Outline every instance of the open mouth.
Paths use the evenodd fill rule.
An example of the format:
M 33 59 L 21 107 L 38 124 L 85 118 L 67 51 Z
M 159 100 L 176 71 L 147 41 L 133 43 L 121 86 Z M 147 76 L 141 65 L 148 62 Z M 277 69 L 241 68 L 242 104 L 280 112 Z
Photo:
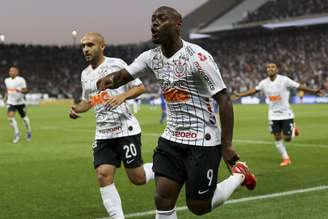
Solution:
M 151 29 L 152 35 L 153 38 L 157 38 L 159 34 L 159 31 L 154 29 Z

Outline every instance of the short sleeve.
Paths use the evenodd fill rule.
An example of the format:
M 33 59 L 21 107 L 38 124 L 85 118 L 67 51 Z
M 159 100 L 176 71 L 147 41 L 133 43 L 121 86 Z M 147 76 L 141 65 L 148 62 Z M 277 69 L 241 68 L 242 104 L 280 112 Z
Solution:
M 201 51 L 196 52 L 196 62 L 194 63 L 196 70 L 196 77 L 200 79 L 202 83 L 201 85 L 202 87 L 208 95 L 212 96 L 222 90 L 226 88 L 226 86 L 222 78 L 219 68 L 210 54 L 204 50 L 199 50 Z
M 149 51 L 146 51 L 139 55 L 130 65 L 126 67 L 126 69 L 129 73 L 131 75 L 135 78 L 137 78 L 139 77 L 146 72 L 150 71 L 150 69 L 148 65 L 149 59 Z
M 287 77 L 285 77 L 285 81 L 286 87 L 291 88 L 297 88 L 301 85 L 299 83 Z
M 256 91 L 263 91 L 263 87 L 264 81 L 261 81 L 255 88 Z
M 20 78 L 22 79 L 21 82 L 21 88 L 27 88 L 26 80 L 24 78 Z

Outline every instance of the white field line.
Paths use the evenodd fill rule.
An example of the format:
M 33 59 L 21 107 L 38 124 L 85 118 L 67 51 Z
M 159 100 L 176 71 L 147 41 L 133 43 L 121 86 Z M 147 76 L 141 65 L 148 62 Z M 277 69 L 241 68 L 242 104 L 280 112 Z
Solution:
M 308 188 L 304 189 L 292 190 L 284 192 L 275 193 L 250 197 L 229 200 L 224 203 L 224 205 L 234 204 L 252 201 L 262 200 L 275 198 L 284 196 L 288 196 L 298 194 L 312 192 L 324 190 L 328 190 L 328 185 L 323 185 L 321 186 Z M 125 218 L 133 218 L 147 216 L 151 215 L 155 215 L 155 210 L 151 210 L 151 211 L 140 212 L 132 213 L 125 215 Z M 176 207 L 176 211 L 184 211 L 188 209 L 186 206 Z M 103 218 L 97 218 L 100 219 L 110 219 L 109 217 L 105 217 Z
M 91 129 L 85 128 L 87 129 L 69 128 L 64 128 L 50 127 L 44 126 L 46 127 L 41 127 L 38 129 L 45 130 L 61 130 L 67 132 L 80 132 L 93 133 L 95 132 L 94 128 L 89 128 Z M 238 143 L 251 144 L 274 145 L 274 142 L 272 141 L 251 140 L 244 139 L 235 139 L 234 142 Z M 328 145 L 322 144 L 315 144 L 295 143 L 287 143 L 288 145 L 300 147 L 309 147 L 324 148 L 328 148 Z M 142 136 L 160 137 L 161 133 L 150 133 L 142 132 Z

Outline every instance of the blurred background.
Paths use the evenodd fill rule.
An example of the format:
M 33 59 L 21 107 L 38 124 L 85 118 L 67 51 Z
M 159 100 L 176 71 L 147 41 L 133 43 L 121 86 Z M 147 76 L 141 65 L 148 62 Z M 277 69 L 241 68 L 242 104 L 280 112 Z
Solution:
M 231 92 L 242 92 L 253 87 L 266 76 L 265 65 L 267 61 L 277 62 L 281 74 L 287 75 L 293 79 L 314 88 L 323 87 L 328 75 L 328 66 L 327 62 L 328 48 L 328 0 L 242 0 L 220 1 L 211 0 L 207 1 L 140 1 L 136 2 L 126 1 L 98 1 L 94 4 L 86 3 L 79 1 L 52 1 L 30 0 L 22 2 L 15 1 L 5 1 L 0 10 L 0 81 L 7 77 L 8 68 L 13 64 L 21 68 L 22 76 L 26 78 L 28 85 L 32 92 L 27 96 L 27 100 L 36 92 L 40 98 L 72 98 L 77 101 L 80 96 L 80 72 L 86 66 L 78 43 L 85 32 L 98 31 L 104 35 L 107 43 L 106 55 L 121 58 L 129 64 L 143 51 L 155 47 L 150 41 L 150 18 L 152 13 L 157 7 L 165 4 L 177 8 L 184 17 L 183 38 L 201 45 L 213 55 L 219 66 L 224 79 Z M 158 88 L 153 77 L 149 76 L 142 80 L 147 86 L 147 93 L 158 93 Z M 263 101 L 262 96 L 243 98 L 242 103 L 255 103 Z M 328 102 L 324 97 L 318 99 L 305 95 L 303 102 Z M 292 95 L 292 102 L 300 102 L 295 91 Z M 0 82 L 0 90 L 4 92 L 4 84 Z M 39 99 L 34 95 L 32 99 Z

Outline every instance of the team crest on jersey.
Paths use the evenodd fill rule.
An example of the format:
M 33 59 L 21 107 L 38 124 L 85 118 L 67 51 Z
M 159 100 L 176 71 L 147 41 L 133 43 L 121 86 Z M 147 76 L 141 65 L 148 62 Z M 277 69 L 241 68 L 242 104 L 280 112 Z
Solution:
M 175 74 L 176 77 L 179 78 L 184 77 L 186 74 L 187 66 L 187 62 L 189 59 L 188 57 L 182 54 L 181 54 L 178 60 L 173 60 L 173 62 L 175 66 L 174 70 Z

